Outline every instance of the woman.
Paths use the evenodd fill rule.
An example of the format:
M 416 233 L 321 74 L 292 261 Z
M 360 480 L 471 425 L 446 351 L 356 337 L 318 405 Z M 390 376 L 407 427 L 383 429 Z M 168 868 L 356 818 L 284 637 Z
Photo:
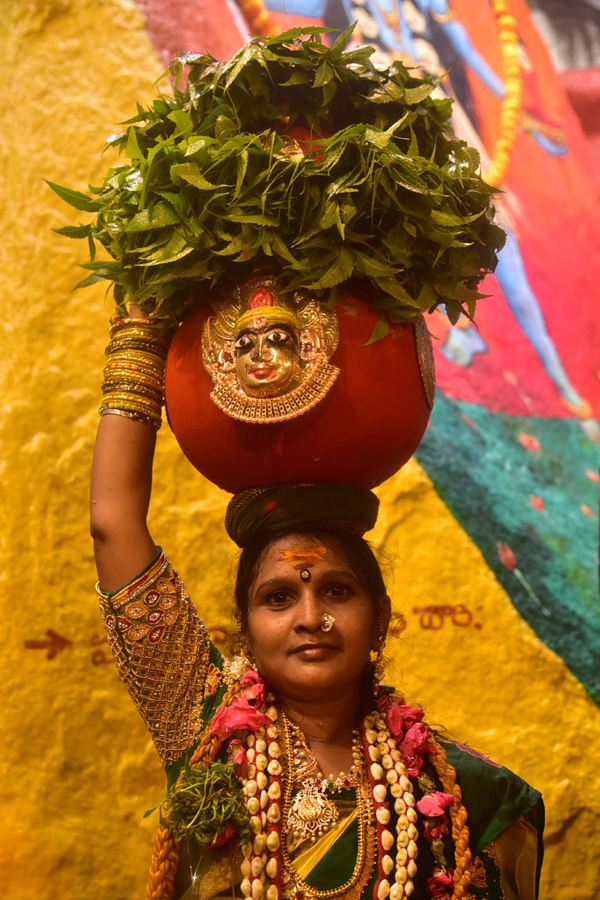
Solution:
M 109 639 L 121 676 L 148 726 L 167 771 L 169 790 L 152 862 L 147 898 L 199 900 L 220 895 L 264 898 L 404 898 L 535 898 L 538 891 L 543 813 L 540 794 L 505 769 L 436 734 L 423 723 L 423 713 L 380 684 L 390 604 L 377 562 L 361 536 L 375 524 L 378 502 L 368 490 L 337 485 L 247 490 L 231 501 L 225 526 L 242 549 L 235 596 L 242 653 L 232 661 L 222 660 L 179 579 L 146 528 L 156 431 L 160 424 L 159 392 L 142 394 L 111 364 L 120 354 L 149 371 L 160 386 L 168 342 L 158 320 L 133 318 L 120 321 L 113 331 L 92 474 L 91 525 L 99 577 L 98 595 Z

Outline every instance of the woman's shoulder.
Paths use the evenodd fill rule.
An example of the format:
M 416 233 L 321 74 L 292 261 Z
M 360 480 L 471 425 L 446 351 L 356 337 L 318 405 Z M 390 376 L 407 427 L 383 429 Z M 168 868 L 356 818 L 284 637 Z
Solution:
M 541 835 L 544 824 L 544 810 L 541 792 L 506 767 L 495 762 L 473 748 L 444 736 L 438 735 L 437 739 L 445 749 L 449 763 L 454 767 L 468 814 L 472 845 L 480 850 L 496 838 L 506 828 L 525 816 Z

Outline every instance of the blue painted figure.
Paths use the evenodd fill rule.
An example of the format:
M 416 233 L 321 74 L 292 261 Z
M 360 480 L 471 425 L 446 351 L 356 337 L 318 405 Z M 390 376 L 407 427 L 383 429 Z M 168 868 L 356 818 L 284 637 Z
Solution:
M 377 49 L 372 62 L 386 64 L 398 56 L 410 64 L 416 64 L 434 76 L 444 76 L 438 91 L 447 92 L 455 98 L 453 121 L 456 132 L 479 150 L 485 161 L 487 154 L 478 133 L 478 119 L 464 67 L 472 70 L 494 94 L 501 98 L 504 94 L 503 82 L 476 49 L 463 25 L 455 19 L 447 0 L 324 0 L 267 0 L 267 6 L 272 10 L 324 19 L 326 25 L 344 29 L 351 21 L 357 21 L 361 37 Z M 590 406 L 573 387 L 547 329 L 542 311 L 529 281 L 518 242 L 510 223 L 510 212 L 500 209 L 499 220 L 507 232 L 506 246 L 500 253 L 496 276 L 508 303 L 519 325 L 534 348 L 545 370 L 554 383 L 564 404 L 574 414 L 586 420 L 591 414 Z M 441 351 L 451 362 L 468 367 L 476 353 L 487 352 L 487 345 L 477 329 L 470 324 L 466 327 L 451 327 Z M 527 132 L 550 154 L 563 157 L 568 150 L 561 140 L 560 129 L 553 128 L 527 113 Z M 593 428 L 594 423 L 588 421 L 585 428 L 590 437 L 600 442 L 598 430 Z

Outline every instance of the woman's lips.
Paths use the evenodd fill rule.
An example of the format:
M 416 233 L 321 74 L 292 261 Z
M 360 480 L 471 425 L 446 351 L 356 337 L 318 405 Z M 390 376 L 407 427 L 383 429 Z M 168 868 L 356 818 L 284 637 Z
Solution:
M 292 651 L 292 654 L 306 660 L 317 660 L 325 658 L 329 656 L 334 652 L 339 651 L 340 648 L 330 644 L 321 643 L 317 644 L 304 644 Z

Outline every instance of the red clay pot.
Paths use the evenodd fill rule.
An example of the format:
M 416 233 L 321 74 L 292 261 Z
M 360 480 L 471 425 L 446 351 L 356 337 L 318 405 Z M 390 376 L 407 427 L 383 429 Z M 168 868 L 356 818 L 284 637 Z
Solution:
M 421 441 L 430 413 L 421 377 L 413 324 L 392 325 L 387 337 L 365 347 L 379 316 L 345 286 L 340 286 L 336 311 L 340 327 L 339 345 L 330 362 L 341 370 L 329 393 L 315 408 L 297 418 L 279 423 L 253 424 L 237 421 L 220 410 L 209 397 L 214 384 L 203 366 L 201 349 L 202 325 L 208 311 L 204 308 L 190 314 L 173 339 L 167 362 L 165 391 L 168 416 L 173 431 L 185 455 L 202 475 L 232 494 L 253 486 L 323 482 L 347 483 L 372 488 L 386 480 L 407 462 Z

